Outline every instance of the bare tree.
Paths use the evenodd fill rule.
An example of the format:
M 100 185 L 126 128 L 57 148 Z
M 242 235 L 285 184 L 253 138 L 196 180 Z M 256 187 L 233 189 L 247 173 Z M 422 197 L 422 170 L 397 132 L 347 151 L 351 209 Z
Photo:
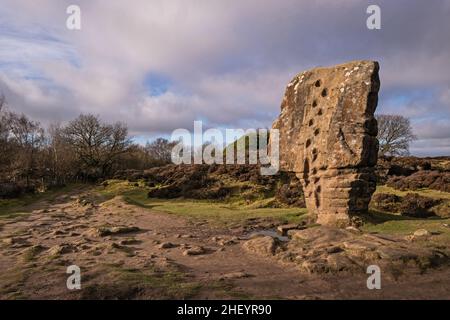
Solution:
M 90 115 L 81 115 L 76 119 L 70 122 L 64 130 L 65 136 L 68 142 L 74 147 L 75 153 L 84 174 L 92 178 L 106 177 L 110 174 L 120 155 L 126 152 L 131 143 L 128 137 L 128 129 L 124 124 L 118 123 L 112 125 L 102 123 L 98 116 Z
M 6 100 L 4 94 L 1 94 L 0 97 L 0 112 L 1 112 L 3 107 L 6 102 Z
M 379 155 L 398 156 L 409 155 L 409 143 L 416 139 L 416 137 L 413 133 L 409 119 L 400 115 L 392 115 L 387 114 L 383 115 L 376 115 L 376 117 L 378 124 Z
M 0 95 L 0 144 L 2 145 L 6 142 L 8 129 L 7 130 L 6 112 L 4 112 L 4 108 L 5 104 L 6 104 L 4 95 Z
M 170 142 L 169 140 L 162 138 L 158 138 L 151 143 L 147 143 L 145 149 L 148 155 L 150 161 L 159 164 L 167 164 L 171 162 L 171 152 L 173 148 L 176 144 L 176 142 Z
M 45 141 L 45 137 L 44 130 L 39 123 L 31 120 L 23 114 L 19 115 L 10 111 L 6 116 L 9 133 L 11 137 L 9 143 L 13 144 L 15 148 L 14 156 L 15 160 L 13 164 L 14 168 L 13 169 L 20 175 L 26 177 L 27 188 L 30 186 L 30 179 L 38 168 L 39 164 L 37 160 L 38 154 Z
M 57 186 L 66 185 L 66 179 L 74 176 L 76 172 L 75 157 L 74 149 L 68 142 L 64 135 L 64 130 L 60 124 L 51 124 L 48 129 L 48 145 L 47 149 L 48 153 L 48 167 L 51 172 L 51 184 Z
M 7 115 L 5 111 L 4 112 L 4 107 L 6 103 L 5 98 L 2 94 L 0 97 L 0 167 L 1 171 L 0 176 L 0 180 L 4 180 L 7 172 L 8 172 L 7 167 L 11 159 L 10 158 L 11 153 L 10 150 L 10 146 L 8 142 L 9 132 L 7 124 Z

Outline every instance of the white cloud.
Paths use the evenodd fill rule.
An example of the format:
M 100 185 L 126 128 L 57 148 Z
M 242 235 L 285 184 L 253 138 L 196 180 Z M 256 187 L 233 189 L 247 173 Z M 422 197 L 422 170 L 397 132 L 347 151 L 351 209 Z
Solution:
M 196 0 L 167 1 L 163 0 L 103 1 L 82 0 L 77 2 L 82 11 L 82 31 L 70 31 L 65 28 L 65 8 L 74 1 L 46 0 L 32 2 L 25 0 L 2 0 L 0 11 L 0 85 L 16 109 L 41 117 L 43 121 L 67 120 L 80 112 L 99 114 L 107 121 L 126 121 L 134 134 L 165 133 L 180 127 L 191 128 L 193 119 L 201 119 L 213 126 L 260 127 L 269 125 L 278 112 L 284 87 L 296 73 L 314 66 L 331 64 L 353 59 L 372 58 L 381 61 L 382 94 L 387 91 L 389 98 L 396 95 L 396 90 L 435 89 L 438 94 L 428 99 L 409 100 L 403 106 L 384 98 L 388 105 L 380 105 L 380 110 L 408 115 L 414 118 L 414 126 L 421 138 L 434 137 L 428 123 L 419 122 L 435 114 L 449 118 L 450 94 L 450 42 L 442 40 L 447 38 L 449 5 L 441 2 L 430 4 L 418 1 L 380 1 L 383 22 L 381 31 L 371 32 L 365 28 L 365 3 L 357 0 L 339 1 L 300 1 L 296 0 L 270 1 L 246 0 L 231 3 L 219 0 L 202 1 Z M 166 92 L 159 96 L 151 96 L 144 80 L 149 73 L 162 74 L 171 80 Z M 443 122 L 441 135 L 446 136 Z

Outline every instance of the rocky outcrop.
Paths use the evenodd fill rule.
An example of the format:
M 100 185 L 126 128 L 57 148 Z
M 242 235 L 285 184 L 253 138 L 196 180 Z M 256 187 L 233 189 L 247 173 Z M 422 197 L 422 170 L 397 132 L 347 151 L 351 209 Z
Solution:
M 450 254 L 449 250 L 431 241 L 426 246 L 420 245 L 423 241 L 434 237 L 432 233 L 424 229 L 420 229 L 407 236 L 380 234 L 370 234 L 364 233 L 353 227 L 339 228 L 324 226 L 317 226 L 299 230 L 292 230 L 288 232 L 290 240 L 286 242 L 280 242 L 269 236 L 258 237 L 244 242 L 243 247 L 249 252 L 270 258 L 281 263 L 292 264 L 305 272 L 311 273 L 366 272 L 367 266 L 374 264 L 379 266 L 383 270 L 393 274 L 401 270 L 411 269 L 415 272 L 448 265 L 450 261 Z
M 350 223 L 353 216 L 366 212 L 372 194 L 375 190 L 376 182 L 374 171 L 378 153 L 377 126 L 374 114 L 377 104 L 378 92 L 380 84 L 378 74 L 379 67 L 377 62 L 369 61 L 355 61 L 327 68 L 318 68 L 298 74 L 288 85 L 281 106 L 281 113 L 272 126 L 280 131 L 280 166 L 282 170 L 295 172 L 302 184 L 308 211 L 317 216 L 318 223 L 329 225 L 346 225 Z

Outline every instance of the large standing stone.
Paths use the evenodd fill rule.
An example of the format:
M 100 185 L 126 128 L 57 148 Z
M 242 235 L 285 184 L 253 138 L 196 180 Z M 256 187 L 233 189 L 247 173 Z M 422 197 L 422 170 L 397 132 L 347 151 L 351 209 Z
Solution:
M 317 216 L 318 223 L 330 225 L 347 225 L 353 216 L 366 212 L 372 194 L 375 190 L 376 184 L 374 172 L 378 151 L 377 124 L 373 114 L 376 108 L 380 83 L 378 75 L 379 65 L 373 61 L 355 61 L 327 68 L 318 68 L 298 74 L 288 85 L 281 106 L 281 113 L 272 128 L 280 130 L 280 166 L 282 170 L 294 171 L 301 181 L 303 187 L 308 210 Z

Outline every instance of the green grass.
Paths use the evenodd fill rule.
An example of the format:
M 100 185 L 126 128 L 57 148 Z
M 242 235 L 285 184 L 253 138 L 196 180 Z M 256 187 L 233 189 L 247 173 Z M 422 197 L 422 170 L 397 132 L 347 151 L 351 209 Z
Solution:
M 307 215 L 306 208 L 265 208 L 264 204 L 271 201 L 270 198 L 253 202 L 247 205 L 240 201 L 232 202 L 225 202 L 182 199 L 155 199 L 147 197 L 147 189 L 141 185 L 137 187 L 127 182 L 115 180 L 110 182 L 109 186 L 102 190 L 102 194 L 110 196 L 122 195 L 126 201 L 130 204 L 161 212 L 183 216 L 194 219 L 206 220 L 211 223 L 222 224 L 239 224 L 250 218 L 269 218 L 287 223 L 298 222 Z M 423 219 L 411 218 L 375 210 L 370 210 L 370 216 L 363 227 L 363 231 L 393 234 L 409 234 L 420 228 L 424 228 L 432 232 L 441 232 L 450 238 L 448 228 L 443 226 L 444 223 L 450 223 L 450 219 L 431 218 Z M 422 189 L 415 192 L 425 196 L 443 199 L 450 198 L 450 194 L 428 189 Z M 384 186 L 378 186 L 376 193 L 391 193 L 403 196 L 408 193 Z
M 446 241 L 450 241 L 450 229 L 443 224 L 450 224 L 450 218 L 431 217 L 422 219 L 402 216 L 398 214 L 389 213 L 373 209 L 370 209 L 370 217 L 363 227 L 363 230 L 369 232 L 376 232 L 390 234 L 397 234 L 404 235 L 413 233 L 416 229 L 425 229 L 431 232 L 442 233 L 438 238 Z M 384 185 L 377 187 L 375 194 L 379 193 L 394 194 L 402 197 L 409 193 L 418 193 L 419 195 L 437 199 L 442 199 L 443 201 L 438 207 L 442 210 L 448 210 L 450 206 L 450 193 L 424 188 L 416 190 L 401 191 Z
M 0 199 L 0 218 L 13 218 L 20 215 L 29 213 L 31 209 L 27 207 L 39 201 L 46 200 L 52 202 L 59 196 L 63 195 L 77 188 L 81 187 L 81 184 L 73 184 L 57 189 L 52 189 L 45 192 L 32 194 L 26 194 L 20 197 L 11 199 Z
M 139 288 L 139 291 L 145 295 L 138 298 L 154 299 L 190 299 L 198 297 L 203 292 L 212 292 L 214 296 L 219 298 L 246 299 L 254 299 L 255 297 L 237 288 L 231 283 L 227 281 L 211 280 L 213 281 L 200 281 L 190 278 L 187 274 L 175 267 L 170 267 L 162 269 L 156 266 L 150 266 L 142 268 L 135 268 L 125 267 L 118 262 L 113 264 L 104 264 L 105 268 L 108 272 L 109 276 L 114 284 L 113 286 L 109 286 L 94 284 L 87 286 L 87 295 L 83 298 L 94 299 L 107 297 L 110 295 L 116 296 L 115 290 L 120 293 L 127 292 L 125 288 Z M 129 290 L 134 293 L 137 290 Z
M 188 281 L 185 274 L 177 270 L 160 270 L 150 267 L 139 269 L 117 267 L 113 267 L 113 277 L 117 279 L 119 283 L 123 282 L 130 286 L 139 286 L 142 288 L 147 288 L 152 291 L 155 291 L 160 297 L 171 298 L 186 299 L 194 297 L 198 293 L 201 288 L 201 284 L 194 281 Z
M 178 200 L 166 201 L 155 199 L 148 199 L 145 204 L 148 206 L 151 205 L 155 210 L 167 212 L 198 219 L 205 219 L 212 222 L 224 223 L 233 222 L 239 222 L 251 218 L 272 218 L 289 222 L 299 221 L 302 215 L 306 214 L 306 209 L 300 208 L 263 208 L 251 209 L 244 207 L 238 207 L 233 205 L 227 204 L 210 203 L 206 202 L 185 200 Z
M 206 200 L 174 199 L 156 199 L 147 197 L 148 189 L 140 184 L 139 186 L 135 186 L 131 183 L 118 180 L 110 180 L 108 187 L 96 187 L 98 192 L 105 197 L 123 196 L 125 200 L 130 204 L 153 210 L 170 214 L 175 214 L 189 218 L 206 220 L 209 222 L 219 224 L 231 224 L 240 223 L 251 218 L 271 218 L 287 223 L 300 221 L 307 212 L 305 208 L 264 208 L 265 202 L 270 201 L 270 199 L 260 201 L 245 205 L 239 201 L 233 202 L 222 202 Z
M 248 204 L 238 199 L 226 202 L 206 200 L 176 199 L 156 199 L 147 197 L 148 189 L 143 182 L 133 183 L 121 180 L 109 180 L 107 186 L 96 186 L 93 190 L 99 198 L 106 201 L 116 196 L 121 196 L 130 204 L 147 209 L 170 214 L 174 214 L 196 220 L 205 220 L 209 223 L 223 225 L 237 225 L 251 218 L 266 218 L 285 223 L 299 222 L 306 216 L 307 212 L 306 208 L 272 208 L 266 207 L 272 202 L 271 198 L 257 200 Z M 409 234 L 422 227 L 432 232 L 440 232 L 450 239 L 449 228 L 442 225 L 445 223 L 450 224 L 450 218 L 434 218 L 420 219 L 405 217 L 399 215 L 375 210 L 371 210 L 370 215 L 363 227 L 363 231 L 393 234 Z M 0 217 L 10 216 L 14 214 L 19 214 L 22 209 L 33 202 L 46 199 L 50 201 L 58 196 L 73 190 L 74 186 L 70 186 L 65 188 L 36 195 L 29 195 L 19 199 L 5 200 L 0 201 Z M 423 189 L 412 191 L 401 191 L 385 186 L 378 186 L 375 193 L 389 193 L 403 196 L 410 192 L 416 192 L 422 195 L 434 198 L 444 199 L 444 205 L 450 204 L 450 193 L 447 193 L 429 189 Z
M 223 224 L 244 222 L 244 220 L 252 218 L 273 218 L 277 220 L 288 222 L 299 222 L 307 210 L 303 208 L 252 208 L 248 206 L 240 206 L 232 204 L 197 200 L 175 199 L 166 200 L 160 199 L 151 199 L 147 198 L 146 193 L 136 189 L 134 192 L 126 192 L 125 199 L 128 203 L 150 209 L 162 212 L 179 215 L 195 219 L 204 219 L 210 221 L 208 222 Z
M 407 235 L 412 233 L 418 229 L 425 229 L 431 232 L 441 233 L 437 238 L 439 240 L 450 242 L 450 229 L 443 224 L 450 224 L 450 218 L 431 217 L 422 219 L 418 218 L 407 217 L 387 212 L 384 212 L 371 208 L 369 217 L 364 225 L 362 229 L 367 232 L 375 232 L 387 234 Z M 418 193 L 419 195 L 437 199 L 441 199 L 444 201 L 439 205 L 441 210 L 447 210 L 450 203 L 450 193 L 448 193 L 426 188 L 415 190 L 402 191 L 383 185 L 377 187 L 375 194 L 379 193 L 394 194 L 402 197 L 409 193 Z
M 425 229 L 431 232 L 436 232 L 446 234 L 450 242 L 450 229 L 442 224 L 450 224 L 450 218 L 446 219 L 435 217 L 423 219 L 406 217 L 398 215 L 386 213 L 374 210 L 370 210 L 370 218 L 366 222 L 362 228 L 365 232 L 376 232 L 380 233 L 404 235 L 410 234 L 419 229 Z
M 377 186 L 377 188 L 375 194 L 380 193 L 394 194 L 400 196 L 404 196 L 409 193 L 416 193 L 422 196 L 431 197 L 429 198 L 439 199 L 450 200 L 450 193 L 440 191 L 432 189 L 424 188 L 415 190 L 411 190 L 403 191 L 392 188 L 385 185 L 380 185 L 382 186 Z
M 29 262 L 33 261 L 38 254 L 45 250 L 44 247 L 43 247 L 39 245 L 35 245 L 33 246 L 28 248 L 23 251 L 23 253 L 22 258 L 24 262 Z

